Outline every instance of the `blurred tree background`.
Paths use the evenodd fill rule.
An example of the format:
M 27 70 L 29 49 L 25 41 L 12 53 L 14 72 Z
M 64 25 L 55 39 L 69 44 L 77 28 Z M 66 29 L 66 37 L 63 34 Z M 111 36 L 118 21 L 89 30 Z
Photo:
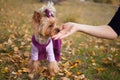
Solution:
M 120 4 L 120 0 L 93 0 L 94 2 L 107 3 L 113 3 L 111 4 L 116 5 Z
M 79 0 L 82 1 L 91 1 L 99 3 L 107 3 L 115 5 L 119 5 L 120 4 L 120 0 Z M 52 1 L 56 4 L 57 4 L 62 1 L 66 1 L 64 0 L 38 0 L 41 2 Z M 68 0 L 68 1 L 69 1 L 70 0 Z

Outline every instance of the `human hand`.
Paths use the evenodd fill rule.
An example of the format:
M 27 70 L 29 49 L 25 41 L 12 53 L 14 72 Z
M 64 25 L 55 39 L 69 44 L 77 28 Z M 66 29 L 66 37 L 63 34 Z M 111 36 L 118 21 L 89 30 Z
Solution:
M 49 71 L 51 76 L 54 76 L 57 72 L 58 74 L 59 69 L 58 65 L 56 61 L 52 62 L 50 62 L 48 66 Z
M 77 24 L 78 26 L 78 24 L 70 22 L 63 24 L 60 28 L 60 32 L 52 37 L 52 38 L 57 39 L 61 39 L 68 36 L 72 34 L 78 30 L 77 26 L 78 28 Z

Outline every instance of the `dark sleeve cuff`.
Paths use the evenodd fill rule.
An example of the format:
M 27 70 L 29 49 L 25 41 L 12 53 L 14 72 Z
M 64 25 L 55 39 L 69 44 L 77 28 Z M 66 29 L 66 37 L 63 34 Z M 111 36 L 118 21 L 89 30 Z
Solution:
M 120 6 L 112 19 L 108 25 L 116 32 L 119 37 L 120 35 Z

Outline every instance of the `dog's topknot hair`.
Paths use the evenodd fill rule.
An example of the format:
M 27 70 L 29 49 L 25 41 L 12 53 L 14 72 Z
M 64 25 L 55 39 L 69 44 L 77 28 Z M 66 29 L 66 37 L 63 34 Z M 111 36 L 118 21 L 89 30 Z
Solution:
M 41 8 L 36 11 L 40 13 L 45 13 L 46 10 L 49 10 L 49 14 L 54 15 L 52 16 L 56 17 L 56 10 L 54 6 L 54 3 L 50 1 L 49 1 L 47 5 L 45 7 L 45 5 L 41 7 Z

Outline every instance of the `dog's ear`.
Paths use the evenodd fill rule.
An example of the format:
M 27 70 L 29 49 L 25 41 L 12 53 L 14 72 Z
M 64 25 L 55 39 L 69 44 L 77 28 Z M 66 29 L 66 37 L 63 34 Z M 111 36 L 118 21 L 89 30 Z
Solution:
M 42 14 L 36 11 L 35 10 L 32 18 L 34 22 L 40 24 L 40 21 L 42 17 Z

